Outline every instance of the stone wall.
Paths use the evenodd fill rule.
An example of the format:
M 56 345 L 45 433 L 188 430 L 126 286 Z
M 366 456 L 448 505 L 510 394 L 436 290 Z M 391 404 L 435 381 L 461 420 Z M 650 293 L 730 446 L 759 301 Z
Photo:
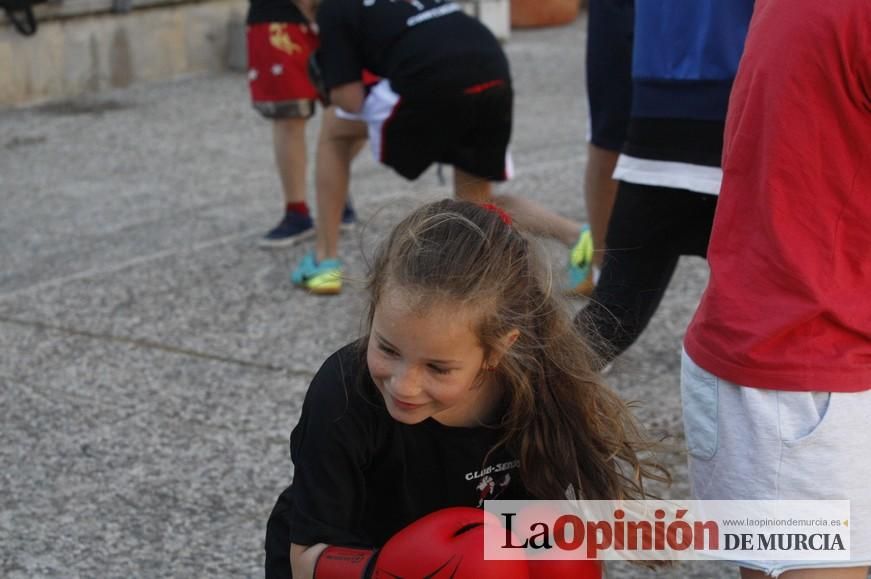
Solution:
M 0 14 L 0 107 L 73 97 L 85 93 L 126 86 L 134 82 L 167 79 L 179 75 L 220 70 L 228 66 L 235 69 L 245 69 L 244 20 L 248 0 L 124 0 L 135 4 L 131 11 L 122 13 L 111 12 L 119 4 L 119 0 L 68 0 L 62 3 L 41 4 L 37 7 L 38 33 L 31 37 L 21 36 Z M 509 0 L 460 0 L 466 10 L 486 23 L 500 39 L 507 40 L 509 33 Z
M 220 70 L 225 67 L 229 51 L 231 22 L 242 22 L 247 6 L 247 0 L 211 0 L 204 2 L 160 6 L 119 14 L 82 15 L 41 21 L 36 36 L 22 37 L 7 23 L 0 24 L 0 106 L 64 98 L 108 88 L 126 86 L 134 82 L 169 78 L 183 74 Z

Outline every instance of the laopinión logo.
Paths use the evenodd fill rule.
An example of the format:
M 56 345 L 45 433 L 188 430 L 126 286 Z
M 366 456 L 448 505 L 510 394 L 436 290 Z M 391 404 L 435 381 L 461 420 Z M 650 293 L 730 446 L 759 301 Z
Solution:
M 558 559 L 682 560 L 720 558 L 732 559 L 835 560 L 849 559 L 849 501 L 525 501 L 485 501 L 485 509 L 497 516 L 504 525 L 500 530 L 489 530 L 485 547 L 486 558 L 509 559 L 530 556 Z

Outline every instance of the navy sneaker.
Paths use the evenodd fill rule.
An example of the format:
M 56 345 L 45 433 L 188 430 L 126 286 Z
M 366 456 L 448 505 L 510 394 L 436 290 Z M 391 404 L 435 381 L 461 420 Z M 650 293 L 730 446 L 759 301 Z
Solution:
M 340 230 L 350 230 L 354 228 L 357 220 L 356 213 L 353 207 L 350 199 L 349 198 L 343 210 L 340 226 Z
M 260 239 L 258 245 L 265 248 L 288 247 L 308 238 L 312 237 L 315 231 L 312 220 L 310 216 L 297 213 L 286 213 L 281 222 Z

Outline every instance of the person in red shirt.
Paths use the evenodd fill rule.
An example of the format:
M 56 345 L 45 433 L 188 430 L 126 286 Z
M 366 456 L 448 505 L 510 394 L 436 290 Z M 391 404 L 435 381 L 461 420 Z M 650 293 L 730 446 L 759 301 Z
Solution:
M 684 417 L 693 490 L 698 499 L 850 499 L 851 559 L 843 562 L 765 561 L 742 562 L 742 577 L 753 577 L 805 567 L 801 577 L 866 577 L 871 559 L 871 430 L 871 253 L 871 11 L 867 0 L 847 0 L 831 3 L 808 0 L 757 0 L 743 56 L 731 96 L 724 140 L 723 179 L 708 254 L 711 278 L 686 336 L 682 373 Z

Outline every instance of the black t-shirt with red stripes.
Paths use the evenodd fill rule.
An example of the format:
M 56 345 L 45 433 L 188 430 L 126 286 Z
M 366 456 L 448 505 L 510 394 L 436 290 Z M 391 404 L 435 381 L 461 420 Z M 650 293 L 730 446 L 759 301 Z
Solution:
M 445 0 L 323 0 L 318 10 L 317 18 L 321 39 L 321 62 L 327 87 L 331 88 L 360 80 L 363 68 L 390 80 L 393 90 L 401 95 L 434 93 L 465 89 L 478 84 L 498 80 L 510 83 L 508 62 L 496 38 L 481 22 L 464 13 L 458 4 Z

